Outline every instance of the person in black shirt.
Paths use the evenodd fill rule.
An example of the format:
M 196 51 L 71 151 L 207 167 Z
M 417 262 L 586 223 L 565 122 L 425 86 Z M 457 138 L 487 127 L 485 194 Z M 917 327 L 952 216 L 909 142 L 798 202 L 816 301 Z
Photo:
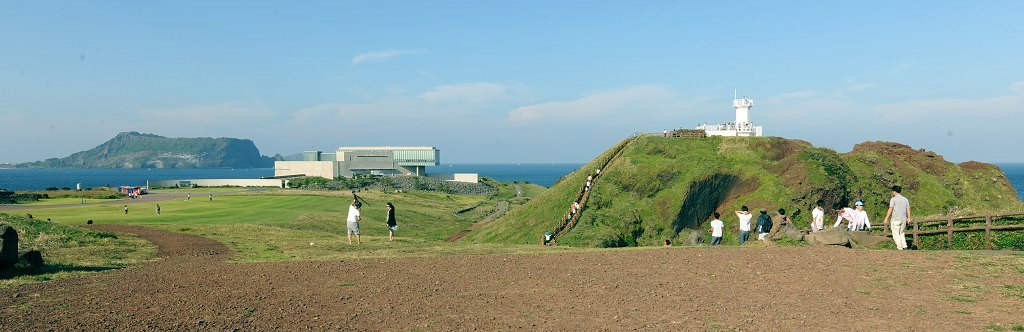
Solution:
M 388 211 L 387 212 L 386 222 L 389 230 L 389 241 L 394 241 L 394 232 L 398 230 L 398 227 L 395 216 L 395 211 L 394 207 L 391 202 L 386 203 Z

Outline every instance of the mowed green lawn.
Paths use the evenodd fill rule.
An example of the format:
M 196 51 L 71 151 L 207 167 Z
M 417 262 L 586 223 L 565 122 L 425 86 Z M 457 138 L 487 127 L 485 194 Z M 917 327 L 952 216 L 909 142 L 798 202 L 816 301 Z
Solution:
M 82 204 L 83 198 L 69 197 L 63 198 L 57 198 L 41 199 L 38 201 L 34 201 L 20 202 L 19 205 L 53 205 L 76 204 Z M 84 202 L 88 204 L 103 202 L 109 202 L 116 201 L 124 199 L 93 199 L 85 198 Z
M 182 197 L 168 201 L 141 203 L 127 202 L 129 213 L 125 216 L 122 204 L 103 204 L 55 208 L 21 210 L 19 214 L 30 213 L 38 218 L 63 224 L 80 225 L 91 219 L 98 224 L 133 224 L 209 237 L 226 244 L 237 253 L 234 259 L 240 261 L 328 260 L 345 258 L 394 257 L 538 252 L 568 250 L 537 245 L 501 245 L 450 243 L 444 240 L 487 215 L 487 209 L 476 209 L 454 216 L 453 212 L 475 206 L 486 206 L 497 202 L 486 196 L 451 195 L 425 192 L 403 193 L 363 192 L 359 194 L 367 203 L 362 209 L 362 245 L 347 245 L 345 219 L 352 198 L 350 193 L 307 192 L 292 190 L 272 190 L 263 192 L 242 192 L 215 196 L 212 202 L 204 195 L 194 195 L 188 202 Z M 392 202 L 396 207 L 399 229 L 395 242 L 388 242 L 385 222 L 386 202 Z M 156 203 L 161 206 L 161 215 L 156 215 Z

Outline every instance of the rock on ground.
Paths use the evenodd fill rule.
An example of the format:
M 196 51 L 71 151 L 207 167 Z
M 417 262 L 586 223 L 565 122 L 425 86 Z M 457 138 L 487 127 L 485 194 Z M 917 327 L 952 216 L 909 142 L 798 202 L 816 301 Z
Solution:
M 884 236 L 872 235 L 866 232 L 850 232 L 851 244 L 857 247 L 861 247 L 868 248 L 873 247 L 883 242 L 891 241 L 889 237 Z
M 4 224 L 0 224 L 0 268 L 5 268 L 17 264 L 18 260 L 18 235 L 16 230 L 8 225 Z
M 39 268 L 44 265 L 44 261 L 41 252 L 33 249 L 24 252 L 19 255 L 19 260 L 21 263 L 29 265 L 35 268 Z
M 804 234 L 797 229 L 792 223 L 788 223 L 783 225 L 773 228 L 769 239 L 773 241 L 778 241 L 783 239 L 788 238 L 795 241 L 802 241 L 804 238 Z
M 845 228 L 833 227 L 818 232 L 814 232 L 806 235 L 807 242 L 817 245 L 828 245 L 845 246 L 849 247 L 851 244 L 851 235 Z

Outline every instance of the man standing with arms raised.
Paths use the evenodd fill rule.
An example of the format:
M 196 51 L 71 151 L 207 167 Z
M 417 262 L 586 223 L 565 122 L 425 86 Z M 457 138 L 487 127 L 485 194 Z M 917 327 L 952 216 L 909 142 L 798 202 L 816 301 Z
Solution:
M 357 200 L 359 199 L 354 199 L 353 203 L 350 205 L 347 217 L 347 226 L 348 242 L 351 246 L 352 242 L 352 237 L 353 233 L 356 236 L 357 244 L 361 244 L 360 233 L 360 228 L 359 221 L 361 220 L 361 216 L 360 209 L 362 204 Z
M 893 240 L 899 250 L 905 250 L 907 247 L 904 231 L 911 215 L 910 208 L 910 204 L 908 199 L 901 195 L 902 188 L 898 185 L 892 187 L 892 197 L 889 204 L 889 209 L 883 222 L 884 225 L 888 225 L 891 216 L 892 222 L 891 226 Z

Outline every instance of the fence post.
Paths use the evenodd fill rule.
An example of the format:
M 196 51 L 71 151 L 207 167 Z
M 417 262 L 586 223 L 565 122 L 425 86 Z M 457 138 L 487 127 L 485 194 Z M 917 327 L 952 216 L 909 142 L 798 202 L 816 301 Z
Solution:
M 919 228 L 917 219 L 916 221 L 915 219 L 913 222 L 913 243 L 916 248 L 920 249 L 920 244 L 918 238 L 918 232 Z
M 947 249 L 951 249 L 952 247 L 953 231 L 953 219 L 950 215 L 950 217 L 947 217 Z
M 990 216 L 986 216 L 986 221 L 985 236 L 986 246 L 989 250 L 993 249 L 993 245 L 991 239 L 992 215 L 988 215 Z

